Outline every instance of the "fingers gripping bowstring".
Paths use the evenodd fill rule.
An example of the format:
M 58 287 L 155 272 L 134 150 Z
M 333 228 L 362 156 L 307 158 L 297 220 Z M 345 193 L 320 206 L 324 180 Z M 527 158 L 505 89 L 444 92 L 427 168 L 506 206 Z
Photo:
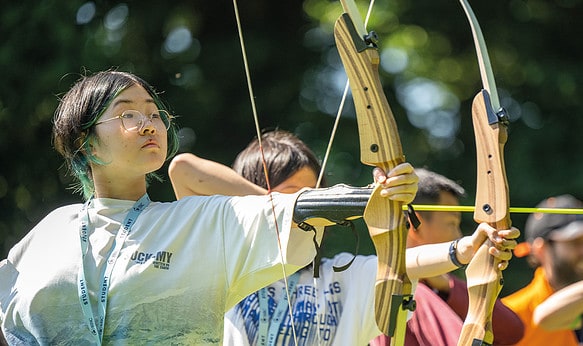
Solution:
M 288 307 L 288 311 L 294 344 L 298 346 L 298 342 L 294 324 L 291 295 L 288 289 L 288 284 L 287 275 L 285 267 L 285 261 L 280 237 L 280 233 L 275 212 L 275 205 L 272 198 L 272 194 L 268 171 L 262 144 L 261 132 L 252 84 L 246 50 L 243 37 L 242 28 L 238 7 L 237 0 L 233 0 L 233 5 L 235 14 L 238 33 L 245 70 L 248 91 L 252 109 L 261 158 L 267 187 L 272 209 L 272 214 L 274 218 L 278 246 L 280 255 L 285 291 L 287 297 Z
M 318 178 L 317 182 L 316 187 L 320 187 L 323 177 L 325 173 L 327 163 L 334 139 L 337 131 L 338 125 L 345 103 L 348 94 L 349 88 L 349 82 L 347 79 L 344 89 L 343 93 L 337 112 L 327 148 L 325 154 L 321 164 L 321 169 Z M 367 26 L 374 6 L 375 0 L 371 0 L 368 8 L 364 23 L 364 29 Z

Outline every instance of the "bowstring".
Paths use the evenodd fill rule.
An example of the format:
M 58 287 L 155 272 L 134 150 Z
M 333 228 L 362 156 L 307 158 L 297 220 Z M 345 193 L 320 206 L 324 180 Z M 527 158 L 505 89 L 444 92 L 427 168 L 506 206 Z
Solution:
M 276 230 L 277 241 L 280 257 L 284 283 L 285 292 L 287 296 L 288 310 L 294 343 L 296 345 L 298 345 L 298 341 L 294 321 L 292 307 L 291 296 L 288 287 L 287 273 L 285 267 L 285 263 L 281 241 L 279 228 L 275 212 L 275 205 L 273 199 L 267 166 L 262 143 L 261 133 L 253 88 L 251 80 L 250 72 L 245 45 L 243 35 L 237 0 L 233 0 L 233 5 L 235 14 L 238 33 L 246 77 L 248 91 L 251 104 L 258 142 L 267 188 Z

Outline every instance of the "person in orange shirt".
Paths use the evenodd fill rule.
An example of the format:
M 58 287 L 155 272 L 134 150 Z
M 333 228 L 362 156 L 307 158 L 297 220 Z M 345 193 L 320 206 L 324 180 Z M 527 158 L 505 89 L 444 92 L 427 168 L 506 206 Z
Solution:
M 525 325 L 524 338 L 516 345 L 521 346 L 551 345 L 572 346 L 578 345 L 583 342 L 582 330 L 565 329 L 553 331 L 545 330 L 535 323 L 533 316 L 536 307 L 542 303 L 555 292 L 571 284 L 583 279 L 583 215 L 568 214 L 546 214 L 536 213 L 529 216 L 525 225 L 525 234 L 526 242 L 519 244 L 515 250 L 515 255 L 520 258 L 529 254 L 529 263 L 536 268 L 533 279 L 528 285 L 514 293 L 502 299 L 503 303 L 509 307 L 519 315 Z M 563 195 L 555 197 L 551 197 L 541 202 L 537 207 L 554 208 L 583 208 L 583 203 L 570 195 Z

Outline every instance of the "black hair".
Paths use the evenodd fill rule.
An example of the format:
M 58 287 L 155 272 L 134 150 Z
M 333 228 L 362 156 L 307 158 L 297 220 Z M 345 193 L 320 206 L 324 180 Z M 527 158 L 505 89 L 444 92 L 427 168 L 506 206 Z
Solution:
M 289 132 L 277 129 L 272 131 L 264 132 L 261 136 L 261 143 L 266 163 L 267 170 L 271 187 L 277 186 L 287 179 L 303 167 L 307 167 L 313 170 L 316 175 L 320 173 L 321 165 L 316 156 L 308 146 L 296 136 Z M 256 137 L 245 149 L 238 154 L 233 164 L 233 169 L 248 180 L 264 188 L 268 188 L 263 166 L 263 162 L 259 146 L 259 142 Z M 322 181 L 321 186 L 325 186 L 325 182 Z

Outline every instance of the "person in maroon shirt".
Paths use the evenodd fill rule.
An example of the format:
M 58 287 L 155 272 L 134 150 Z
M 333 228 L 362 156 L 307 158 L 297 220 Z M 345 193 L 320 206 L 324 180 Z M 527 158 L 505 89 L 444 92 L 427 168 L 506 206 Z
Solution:
M 451 273 L 442 276 L 422 279 L 418 284 L 414 297 L 418 305 L 407 324 L 405 340 L 405 346 L 448 346 L 457 344 L 468 308 L 469 301 L 466 283 Z M 460 228 L 461 216 L 460 212 L 437 212 L 423 211 L 416 213 L 421 223 L 417 228 L 409 224 L 407 248 L 423 245 L 450 241 L 463 237 Z M 437 173 L 424 169 L 414 169 L 419 178 L 418 191 L 413 204 L 459 205 L 459 199 L 466 195 L 464 189 L 457 183 Z M 494 305 L 493 319 L 494 345 L 511 345 L 517 342 L 522 338 L 524 331 L 523 323 L 517 315 L 498 299 Z M 381 346 L 390 345 L 390 338 L 382 335 L 370 341 L 370 346 Z

